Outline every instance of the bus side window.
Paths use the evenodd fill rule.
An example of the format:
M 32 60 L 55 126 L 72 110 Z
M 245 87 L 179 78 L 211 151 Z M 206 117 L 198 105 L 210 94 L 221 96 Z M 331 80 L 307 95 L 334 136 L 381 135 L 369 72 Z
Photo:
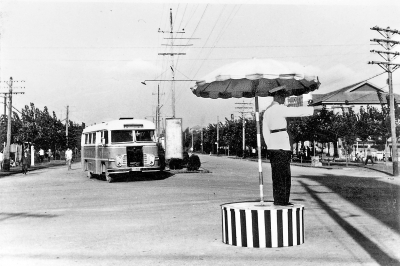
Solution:
M 96 144 L 96 132 L 94 132 L 93 135 L 93 142 L 91 143 Z
M 108 143 L 108 131 L 103 131 L 104 144 L 107 145 Z
M 89 142 L 89 134 L 85 134 L 85 144 L 88 144 Z
M 88 144 L 91 144 L 92 142 L 92 133 L 87 134 L 89 135 L 89 139 Z

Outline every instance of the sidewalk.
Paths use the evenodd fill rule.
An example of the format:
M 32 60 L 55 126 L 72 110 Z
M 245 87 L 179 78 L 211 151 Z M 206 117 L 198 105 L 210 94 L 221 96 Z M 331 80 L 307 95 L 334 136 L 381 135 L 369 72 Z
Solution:
M 63 160 L 52 160 L 49 162 L 38 163 L 33 166 L 30 166 L 28 169 L 28 173 L 26 174 L 29 174 L 29 172 L 34 171 L 40 169 L 56 167 L 60 166 L 65 165 L 65 161 Z M 22 166 L 21 165 L 14 167 L 10 167 L 10 171 L 6 171 L 2 170 L 0 172 L 0 178 L 5 177 L 3 176 L 8 176 L 22 173 Z
M 316 167 L 312 166 L 310 162 L 292 162 L 291 165 L 302 167 L 319 168 L 332 169 L 355 168 L 364 168 L 372 171 L 376 171 L 384 173 L 388 175 L 393 175 L 393 166 L 392 162 L 388 162 L 378 161 L 372 165 L 370 164 L 364 165 L 364 163 L 347 162 L 323 162 L 323 166 Z M 231 156 L 222 155 L 218 155 L 218 157 L 226 157 L 232 159 L 246 160 L 253 161 L 258 161 L 258 158 L 246 158 Z M 262 162 L 269 163 L 269 159 L 263 159 Z M 215 154 L 211 156 L 216 156 Z
M 393 167 L 392 162 L 376 162 L 372 165 L 373 164 L 368 164 L 366 165 L 363 163 L 347 162 L 349 163 L 343 162 L 333 162 L 327 163 L 323 162 L 323 166 L 319 167 L 320 168 L 333 169 L 354 168 L 363 168 L 384 173 L 388 175 L 392 175 L 393 173 Z M 315 168 L 310 164 L 312 163 L 303 163 L 295 162 L 290 164 L 293 165 L 305 167 L 311 167 Z

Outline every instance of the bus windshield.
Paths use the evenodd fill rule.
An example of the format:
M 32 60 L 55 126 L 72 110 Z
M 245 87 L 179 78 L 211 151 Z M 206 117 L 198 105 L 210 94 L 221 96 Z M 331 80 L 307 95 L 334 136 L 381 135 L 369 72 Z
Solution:
M 132 130 L 112 130 L 111 133 L 111 142 L 115 143 L 116 142 L 133 142 L 133 134 Z
M 153 141 L 154 131 L 155 130 L 137 130 L 135 133 L 136 137 L 136 141 Z
M 141 142 L 150 141 L 154 141 L 153 138 L 154 134 L 154 130 L 135 130 L 137 131 L 127 130 L 112 130 L 111 133 L 111 141 L 112 143 L 123 142 L 133 142 L 134 140 L 133 135 L 133 131 L 135 134 L 135 141 Z

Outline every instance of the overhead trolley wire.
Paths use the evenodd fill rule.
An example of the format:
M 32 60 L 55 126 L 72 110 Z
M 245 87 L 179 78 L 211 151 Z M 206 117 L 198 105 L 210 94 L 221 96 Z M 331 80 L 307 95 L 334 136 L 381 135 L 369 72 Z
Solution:
M 200 50 L 197 56 L 198 59 L 200 56 L 200 55 L 204 49 L 204 47 L 208 42 L 215 28 L 218 24 L 218 21 L 221 19 L 223 11 L 225 10 L 226 6 L 225 4 L 224 6 L 218 17 L 217 21 L 214 23 L 212 24 L 214 24 L 212 28 L 210 33 L 209 33 L 207 38 L 204 44 L 201 48 L 201 52 Z M 193 68 L 194 68 L 194 64 L 189 72 L 191 73 Z M 204 60 L 203 62 L 200 67 L 204 64 Z M 196 73 L 197 74 L 198 70 Z M 207 59 L 206 57 L 205 59 Z M 192 76 L 191 74 L 190 76 Z
M 233 16 L 232 15 L 234 11 L 234 9 L 238 6 L 235 6 L 232 10 L 220 31 L 216 40 L 214 43 L 213 47 L 209 52 L 206 58 L 207 61 L 211 53 L 215 47 L 218 42 L 219 42 L 222 37 L 224 33 L 225 31 L 226 33 L 226 28 L 229 26 L 233 19 L 236 15 L 236 14 L 240 8 L 240 5 Z M 195 77 L 203 66 L 205 61 L 203 61 L 194 75 L 194 77 Z
M 228 17 L 225 21 L 223 25 L 220 29 L 216 39 L 214 41 L 214 45 L 213 43 L 212 47 L 215 47 L 224 34 L 225 30 L 232 21 L 234 17 L 239 9 L 238 8 L 233 16 L 232 15 L 234 11 L 237 6 L 235 4 L 235 6 L 231 11 Z M 194 77 L 195 77 L 204 64 L 205 60 L 207 60 L 210 55 L 211 54 L 213 49 L 211 48 L 208 53 L 208 54 L 201 64 L 198 68 L 198 69 L 194 75 Z M 226 8 L 226 4 L 223 9 L 220 13 L 219 17 L 217 21 L 214 25 L 218 25 L 219 18 L 222 18 L 222 15 Z M 215 27 L 213 27 L 213 28 L 208 36 L 208 37 L 205 43 L 206 44 L 208 43 L 211 36 L 214 31 Z M 191 70 L 190 69 L 189 73 L 192 73 L 192 70 Z M 198 55 L 199 58 L 201 52 Z M 194 66 L 193 65 L 192 69 L 194 68 Z M 204 44 L 203 47 L 204 49 Z
M 187 42 L 186 41 L 186 45 L 188 45 L 190 41 L 191 37 L 192 39 L 197 30 L 204 16 L 204 15 L 206 12 L 209 4 L 207 4 L 195 28 L 192 34 L 189 38 Z M 178 66 L 178 62 L 176 66 L 176 67 Z M 182 49 L 179 51 L 182 51 L 183 47 Z M 197 6 L 196 9 L 197 11 Z
M 214 46 L 191 47 L 191 49 L 202 49 L 206 48 L 221 49 L 231 49 L 254 48 L 286 48 L 307 47 L 311 48 L 316 47 L 335 47 L 358 46 L 370 46 L 370 44 L 360 43 L 356 43 L 352 44 L 315 44 L 293 45 L 252 45 L 238 46 L 240 45 L 232 46 L 218 46 L 212 47 Z M 98 49 L 140 49 L 150 49 L 159 48 L 159 46 L 106 46 L 102 47 L 82 46 L 74 46 L 76 47 L 68 46 L 11 46 L 4 46 L 5 48 L 10 49 L 91 49 L 89 50 Z

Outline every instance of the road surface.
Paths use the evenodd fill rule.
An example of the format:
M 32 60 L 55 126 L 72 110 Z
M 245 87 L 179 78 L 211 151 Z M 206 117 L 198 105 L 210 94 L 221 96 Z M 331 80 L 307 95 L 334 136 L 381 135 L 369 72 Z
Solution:
M 291 201 L 305 205 L 305 243 L 299 246 L 280 248 L 247 248 L 232 246 L 222 243 L 221 216 L 220 205 L 229 202 L 259 200 L 258 167 L 256 162 L 218 157 L 201 155 L 202 166 L 212 173 L 179 173 L 157 179 L 110 183 L 95 179 L 88 179 L 78 163 L 73 165 L 73 170 L 68 171 L 65 166 L 33 171 L 26 175 L 18 174 L 0 178 L 0 265 L 203 265 L 400 265 L 399 179 L 382 173 L 362 168 L 336 169 L 332 170 L 292 166 L 292 188 Z M 272 200 L 269 164 L 264 163 L 264 191 L 266 201 Z

